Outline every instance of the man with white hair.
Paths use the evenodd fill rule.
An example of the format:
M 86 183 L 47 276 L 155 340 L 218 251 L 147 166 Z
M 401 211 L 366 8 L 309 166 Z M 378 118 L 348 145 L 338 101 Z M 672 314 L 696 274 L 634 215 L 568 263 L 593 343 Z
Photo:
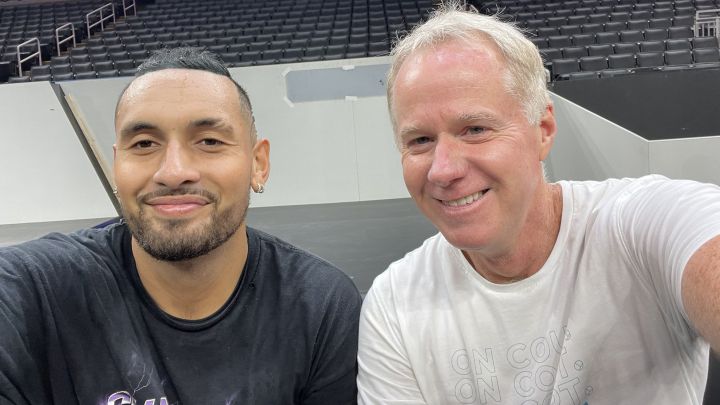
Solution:
M 653 176 L 595 182 L 545 181 L 542 164 L 551 149 L 556 131 L 553 107 L 546 91 L 543 63 L 537 49 L 519 30 L 492 17 L 462 10 L 462 5 L 450 3 L 396 45 L 388 81 L 388 103 L 402 159 L 404 179 L 412 198 L 440 232 L 390 267 L 376 279 L 363 304 L 360 327 L 358 391 L 359 404 L 680 404 L 701 404 L 707 374 L 709 346 L 720 347 L 720 187 Z

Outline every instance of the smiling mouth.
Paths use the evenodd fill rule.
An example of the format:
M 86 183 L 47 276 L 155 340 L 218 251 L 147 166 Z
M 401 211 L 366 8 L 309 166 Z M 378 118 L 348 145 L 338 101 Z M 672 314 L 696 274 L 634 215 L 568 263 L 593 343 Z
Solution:
M 487 193 L 490 189 L 485 189 L 455 200 L 441 200 L 441 203 L 446 206 L 455 207 L 468 205 L 478 200 Z

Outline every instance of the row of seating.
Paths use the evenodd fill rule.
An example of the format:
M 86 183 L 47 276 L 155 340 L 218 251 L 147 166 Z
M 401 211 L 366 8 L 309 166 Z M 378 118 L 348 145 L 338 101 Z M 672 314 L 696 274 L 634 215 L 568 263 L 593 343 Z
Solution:
M 584 8 L 591 8 L 601 6 L 614 6 L 620 4 L 640 5 L 647 4 L 662 8 L 673 7 L 686 7 L 693 6 L 699 8 L 703 8 L 707 7 L 712 8 L 718 5 L 715 0 L 687 0 L 665 1 L 641 0 L 643 1 L 629 0 L 574 0 L 563 2 L 547 2 L 540 0 L 498 0 L 494 1 L 485 1 L 475 2 L 475 5 L 480 7 L 480 9 L 491 11 L 499 8 L 503 8 L 518 12 L 525 11 L 533 11 Z
M 323 35 L 318 36 L 308 35 L 307 36 L 278 34 L 273 36 L 241 37 L 217 37 L 196 38 L 165 35 L 129 38 L 124 36 L 121 41 L 106 41 L 101 45 L 90 44 L 86 47 L 77 47 L 71 50 L 71 54 L 111 52 L 117 52 L 125 49 L 133 50 L 148 44 L 180 42 L 194 46 L 201 46 L 216 49 L 235 51 L 275 49 L 283 49 L 289 47 L 297 48 L 311 46 L 344 45 L 350 44 L 365 45 L 381 43 L 386 45 L 389 41 L 387 35 L 370 35 L 366 34 L 344 35 L 335 35 L 331 36 Z
M 559 27 L 546 27 L 541 29 L 527 30 L 526 32 L 531 39 L 557 37 L 561 36 L 570 37 L 577 35 L 587 35 L 605 37 L 611 37 L 620 33 L 632 31 L 641 32 L 648 32 L 655 36 L 661 36 L 665 38 L 669 38 L 693 36 L 693 30 L 690 25 L 671 26 L 659 25 L 651 26 L 650 21 L 639 21 L 633 24 L 617 23 L 570 25 Z
M 292 49 L 219 53 L 220 57 L 229 67 L 233 67 L 327 60 L 357 58 L 387 54 L 388 48 L 373 50 L 363 44 L 356 46 L 341 46 L 311 47 L 300 49 Z M 50 80 L 57 81 L 81 79 L 103 78 L 133 75 L 137 66 L 147 58 L 148 53 L 144 52 L 138 53 L 126 54 L 122 56 L 136 56 L 136 59 L 128 59 L 108 60 L 99 59 L 81 62 L 79 58 L 73 58 L 71 63 L 59 64 L 60 59 L 54 59 L 52 65 L 32 66 L 30 75 L 11 78 L 10 83 L 33 81 L 43 81 Z
M 134 58 L 164 47 L 191 46 L 203 46 L 216 53 L 234 53 L 293 50 L 316 49 L 320 48 L 341 49 L 346 49 L 351 52 L 367 51 L 376 56 L 387 54 L 390 48 L 387 41 L 378 42 L 338 43 L 323 42 L 315 38 L 304 40 L 281 41 L 275 41 L 267 43 L 259 43 L 219 45 L 206 46 L 197 40 L 137 43 L 131 44 L 122 44 L 106 46 L 96 46 L 85 48 L 75 48 L 71 51 L 69 56 L 54 57 L 51 63 L 65 63 L 66 59 L 74 62 L 79 61 L 83 62 L 100 59 L 123 59 L 127 54 Z
M 672 27 L 675 28 L 685 28 L 678 30 L 650 29 L 642 30 L 627 30 L 619 31 L 569 35 L 559 35 L 544 37 L 531 38 L 531 40 L 539 49 L 550 48 L 558 48 L 570 46 L 586 46 L 596 44 L 611 44 L 623 42 L 664 41 L 670 39 L 686 40 L 694 37 L 689 27 Z M 705 37 L 703 38 L 697 38 L 701 41 L 708 41 L 718 43 L 714 37 Z
M 675 69 L 698 68 L 720 68 L 720 54 L 717 49 L 697 49 L 695 50 L 676 50 L 661 52 L 642 52 L 634 54 L 613 54 L 606 57 L 600 56 L 587 56 L 579 58 L 561 59 L 552 61 L 552 74 L 556 80 L 565 80 L 563 79 L 598 77 L 598 76 L 579 73 L 598 72 L 611 69 L 610 75 L 614 75 L 618 71 L 637 71 L 636 68 L 657 70 L 661 69 L 668 70 Z
M 115 62 L 109 61 L 90 64 L 58 65 L 48 66 L 50 65 L 36 66 L 32 67 L 30 75 L 11 77 L 8 83 L 13 83 L 33 81 L 59 81 L 103 78 L 107 78 L 121 76 L 131 76 L 135 74 L 136 70 L 136 62 L 132 60 L 124 60 Z
M 695 16 L 697 8 L 692 7 L 673 9 L 637 10 L 631 11 L 613 11 L 599 7 L 585 11 L 580 9 L 539 12 L 526 12 L 513 14 L 517 22 L 522 25 L 534 24 L 538 24 L 542 21 L 546 26 L 557 26 L 567 24 L 580 24 L 588 22 L 627 21 L 631 20 L 659 18 L 672 18 L 678 16 Z
M 215 0 L 200 2 L 193 0 L 175 0 L 168 2 L 158 2 L 151 7 L 155 9 L 169 10 L 176 9 L 203 11 L 219 9 L 226 9 L 232 7 L 241 7 L 250 10 L 259 10 L 265 12 L 271 12 L 285 9 L 288 7 L 295 8 L 300 7 L 334 9 L 339 9 L 347 7 L 375 7 L 382 6 L 386 8 L 394 8 L 410 6 L 414 4 L 427 5 L 432 3 L 432 0 L 397 0 L 393 1 L 377 0 L 266 0 L 259 2 L 252 0 L 240 1 L 236 0 L 230 1 L 221 1 Z
M 514 21 L 518 26 L 528 29 L 558 29 L 565 26 L 580 26 L 590 24 L 618 24 L 622 25 L 635 24 L 643 24 L 646 22 L 666 26 L 694 25 L 694 15 L 682 15 L 657 18 L 640 17 L 636 18 L 624 17 L 616 18 L 610 14 L 590 14 L 588 15 L 579 15 L 568 17 L 555 17 L 544 19 L 540 19 L 520 20 Z
M 255 19 L 246 15 L 230 14 L 213 17 L 191 17 L 185 14 L 170 15 L 163 18 L 156 17 L 140 16 L 133 18 L 128 18 L 125 24 L 133 28 L 138 27 L 171 26 L 167 21 L 171 21 L 178 25 L 194 25 L 215 24 L 229 28 L 260 27 L 294 25 L 306 23 L 313 23 L 322 24 L 333 23 L 355 25 L 365 22 L 366 25 L 376 22 L 384 24 L 388 22 L 401 21 L 418 21 L 425 13 L 414 11 L 398 15 L 382 15 L 352 14 L 333 16 L 312 15 L 298 16 L 285 16 L 277 15 L 267 19 Z
M 229 7 L 226 9 L 217 9 L 205 11 L 173 9 L 171 10 L 149 9 L 144 15 L 153 18 L 165 16 L 171 18 L 176 18 L 183 15 L 192 15 L 205 18 L 213 18 L 230 14 L 241 15 L 247 19 L 261 20 L 279 18 L 313 16 L 329 16 L 364 15 L 377 17 L 382 16 L 397 16 L 405 14 L 414 13 L 420 10 L 425 10 L 432 7 L 430 2 L 423 4 L 412 4 L 408 6 L 400 7 L 385 7 L 381 4 L 376 7 L 359 7 L 327 8 L 323 6 L 315 7 L 303 7 L 305 6 L 278 8 L 270 12 L 259 9 L 251 10 L 253 9 L 242 8 L 243 13 L 238 13 L 238 7 Z
M 287 21 L 281 24 L 260 26 L 244 23 L 213 23 L 199 22 L 191 20 L 180 22 L 174 20 L 164 23 L 159 21 L 155 24 L 128 26 L 119 26 L 116 30 L 102 34 L 111 36 L 115 33 L 120 34 L 139 34 L 171 32 L 190 32 L 190 36 L 196 30 L 208 31 L 213 30 L 230 32 L 230 35 L 246 35 L 275 34 L 281 32 L 292 32 L 301 31 L 306 32 L 339 29 L 345 29 L 357 31 L 378 31 L 387 30 L 388 27 L 413 25 L 420 21 L 421 15 L 411 18 L 394 20 L 393 19 L 374 21 L 363 20 L 343 21 L 322 21 L 314 22 L 306 20 L 302 21 Z
M 706 38 L 713 40 L 715 44 L 702 43 L 698 40 L 694 45 L 692 41 L 682 40 L 650 41 L 611 44 L 584 46 L 576 46 L 561 48 L 549 48 L 540 50 L 544 60 L 550 62 L 557 59 L 578 58 L 585 56 L 607 56 L 613 54 L 633 54 L 643 52 L 663 52 L 667 50 L 680 50 L 711 49 L 719 53 L 717 42 L 714 38 Z

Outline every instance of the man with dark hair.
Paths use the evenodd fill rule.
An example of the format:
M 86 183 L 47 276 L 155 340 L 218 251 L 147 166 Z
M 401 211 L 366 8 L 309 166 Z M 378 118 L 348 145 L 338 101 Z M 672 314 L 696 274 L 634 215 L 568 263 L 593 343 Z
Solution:
M 262 193 L 269 173 L 269 142 L 256 137 L 249 98 L 214 55 L 191 48 L 161 51 L 146 62 L 120 97 L 116 110 L 115 181 L 124 219 L 103 229 L 85 230 L 69 235 L 54 234 L 0 251 L 0 404 L 146 404 L 350 404 L 355 402 L 357 324 L 361 299 L 351 280 L 325 261 L 245 225 L 250 189 Z

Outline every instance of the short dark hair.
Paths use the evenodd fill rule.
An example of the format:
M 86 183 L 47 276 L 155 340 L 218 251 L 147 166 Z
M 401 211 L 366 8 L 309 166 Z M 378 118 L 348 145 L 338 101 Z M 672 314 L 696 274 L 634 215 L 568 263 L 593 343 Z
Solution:
M 137 78 L 146 74 L 167 69 L 187 69 L 204 71 L 227 77 L 233 82 L 239 93 L 241 106 L 246 113 L 251 126 L 252 136 L 255 140 L 256 134 L 251 102 L 247 93 L 232 77 L 229 71 L 220 58 L 215 54 L 203 48 L 193 47 L 179 47 L 175 48 L 166 48 L 157 50 L 144 62 L 138 67 L 134 77 Z M 132 80 L 123 90 L 118 100 L 118 106 L 123 97 L 126 90 L 135 79 Z

